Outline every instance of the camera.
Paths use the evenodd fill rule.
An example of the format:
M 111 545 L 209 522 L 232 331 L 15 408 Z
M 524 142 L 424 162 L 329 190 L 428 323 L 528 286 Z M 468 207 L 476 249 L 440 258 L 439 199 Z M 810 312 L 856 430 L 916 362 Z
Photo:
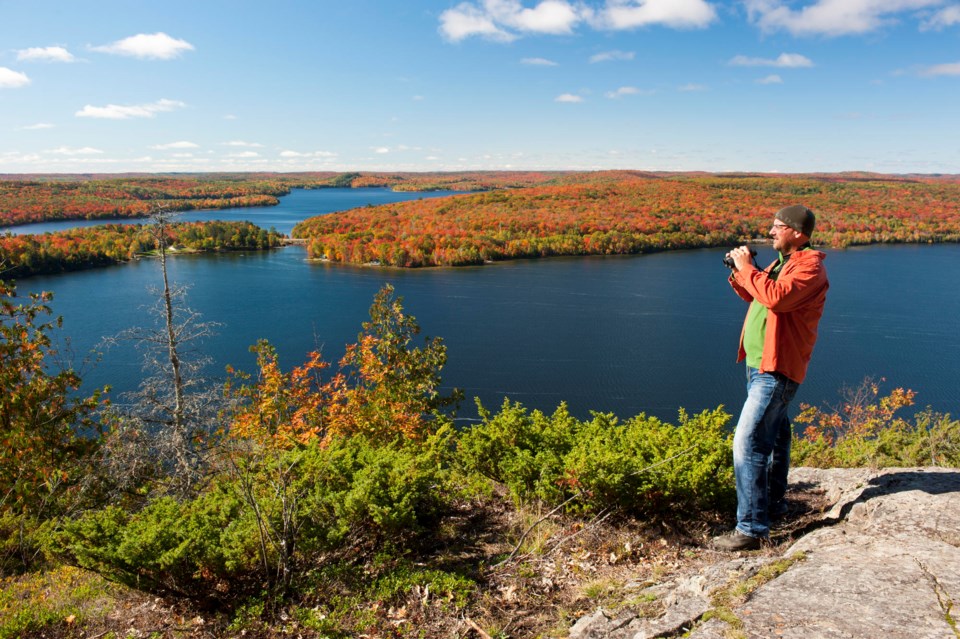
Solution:
M 736 269 L 735 264 L 733 260 L 729 255 L 725 255 L 723 259 L 723 264 L 731 269 Z M 757 255 L 757 251 L 752 248 L 749 249 L 751 258 L 755 258 Z

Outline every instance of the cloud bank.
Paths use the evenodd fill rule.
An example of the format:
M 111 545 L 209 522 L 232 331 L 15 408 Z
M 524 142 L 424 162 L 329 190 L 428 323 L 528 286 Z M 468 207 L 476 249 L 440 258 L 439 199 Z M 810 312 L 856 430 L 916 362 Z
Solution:
M 945 0 L 820 0 L 799 8 L 793 8 L 798 3 L 781 0 L 744 0 L 750 21 L 764 31 L 787 31 L 794 35 L 814 35 L 837 36 L 868 33 L 894 23 L 898 14 L 909 12 L 921 17 L 923 11 L 941 7 Z M 951 14 L 947 13 L 940 22 L 950 21 Z
M 716 12 L 712 5 L 704 0 L 608 0 L 598 7 L 579 2 L 573 3 L 566 0 L 543 0 L 527 8 L 518 0 L 477 0 L 473 2 L 463 2 L 441 14 L 439 31 L 447 39 L 456 42 L 475 36 L 497 41 L 509 42 L 525 35 L 538 34 L 564 35 L 573 33 L 576 28 L 583 24 L 598 30 L 625 30 L 658 25 L 674 28 L 703 28 L 716 19 Z

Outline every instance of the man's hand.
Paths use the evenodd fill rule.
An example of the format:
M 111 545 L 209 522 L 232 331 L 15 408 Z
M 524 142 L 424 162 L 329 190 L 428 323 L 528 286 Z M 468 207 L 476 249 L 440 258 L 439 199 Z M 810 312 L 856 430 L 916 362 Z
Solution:
M 750 249 L 746 246 L 740 246 L 730 251 L 727 255 L 729 257 L 733 260 L 737 271 L 739 271 L 751 264 L 752 260 Z

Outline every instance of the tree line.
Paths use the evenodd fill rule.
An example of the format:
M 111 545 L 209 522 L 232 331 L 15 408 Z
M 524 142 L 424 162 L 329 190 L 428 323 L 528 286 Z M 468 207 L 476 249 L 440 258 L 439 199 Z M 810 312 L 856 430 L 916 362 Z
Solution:
M 4 277 L 15 278 L 80 270 L 124 262 L 157 251 L 158 239 L 155 228 L 148 224 L 109 224 L 34 235 L 16 235 L 8 234 L 0 236 L 0 272 Z M 174 250 L 199 251 L 261 250 L 280 246 L 283 236 L 274 230 L 264 230 L 249 222 L 175 222 L 164 226 L 164 243 Z
M 473 191 L 519 187 L 545 183 L 563 174 L 508 172 L 409 173 L 354 172 L 347 173 L 314 172 L 310 173 L 269 173 L 146 175 L 115 177 L 75 175 L 61 176 L 19 176 L 14 179 L 0 179 L 0 226 L 24 224 L 54 220 L 148 217 L 159 205 L 169 211 L 179 211 L 277 205 L 279 198 L 294 189 L 383 187 L 409 191 L 454 190 Z

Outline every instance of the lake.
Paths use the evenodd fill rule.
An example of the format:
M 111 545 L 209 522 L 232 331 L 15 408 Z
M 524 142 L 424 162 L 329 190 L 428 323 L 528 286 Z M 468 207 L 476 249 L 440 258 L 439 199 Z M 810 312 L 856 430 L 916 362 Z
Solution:
M 355 340 L 376 290 L 390 282 L 427 335 L 443 337 L 449 351 L 443 375 L 445 386 L 463 388 L 467 398 L 459 413 L 465 420 L 477 416 L 472 397 L 479 397 L 488 408 L 497 408 L 505 398 L 550 412 L 563 400 L 581 418 L 594 409 L 627 417 L 643 412 L 674 422 L 680 406 L 693 413 L 723 405 L 735 413 L 745 397 L 743 367 L 734 361 L 745 305 L 729 288 L 720 248 L 633 256 L 522 260 L 468 268 L 404 270 L 307 262 L 304 249 L 293 246 L 269 252 L 180 256 L 170 261 L 170 275 L 177 283 L 189 286 L 188 304 L 205 319 L 221 323 L 217 334 L 202 345 L 214 361 L 210 375 L 222 378 L 226 364 L 250 371 L 255 360 L 247 348 L 263 337 L 275 345 L 286 369 L 303 362 L 308 352 L 320 346 L 329 361 L 338 361 L 346 343 Z M 960 279 L 960 245 L 895 245 L 826 251 L 831 287 L 815 353 L 797 402 L 837 404 L 839 388 L 858 385 L 865 377 L 886 378 L 882 390 L 902 386 L 918 391 L 917 404 L 957 415 L 960 409 L 960 295 L 943 284 Z M 65 317 L 63 330 L 78 361 L 104 337 L 143 322 L 153 298 L 147 289 L 161 284 L 155 260 L 141 260 L 126 265 L 22 281 L 20 290 L 53 290 L 55 312 Z M 280 230 L 331 205 L 324 198 L 335 191 L 339 209 L 365 204 L 366 190 L 295 191 L 277 207 L 241 210 L 252 222 Z M 139 356 L 130 348 L 107 350 L 98 365 L 84 368 L 85 389 L 110 383 L 117 392 L 134 388 L 140 377 Z M 759 247 L 761 265 L 773 258 L 772 248 Z M 237 219 L 212 210 L 203 219 Z
M 324 189 L 293 189 L 288 195 L 281 197 L 279 206 L 267 207 L 238 207 L 208 211 L 188 211 L 175 214 L 176 221 L 201 221 L 212 220 L 235 221 L 249 221 L 267 230 L 272 227 L 282 233 L 289 235 L 294 225 L 300 221 L 316 215 L 365 206 L 458 194 L 453 191 L 405 192 L 381 188 L 352 189 L 348 188 L 328 188 Z M 132 224 L 145 223 L 143 219 L 120 218 L 116 219 L 74 220 L 61 220 L 6 227 L 0 226 L 0 233 L 9 232 L 16 234 L 36 234 L 109 223 Z

